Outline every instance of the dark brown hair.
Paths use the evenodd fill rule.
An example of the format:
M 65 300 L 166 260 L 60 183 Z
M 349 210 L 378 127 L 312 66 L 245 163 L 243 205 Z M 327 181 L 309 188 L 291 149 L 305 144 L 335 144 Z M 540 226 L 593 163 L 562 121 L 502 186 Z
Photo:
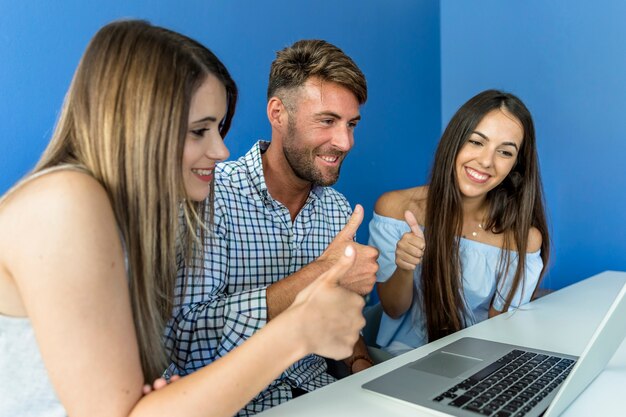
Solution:
M 484 229 L 503 234 L 502 256 L 498 266 L 498 280 L 507 275 L 512 258 L 512 247 L 517 249 L 518 262 L 509 294 L 495 294 L 505 300 L 504 311 L 508 310 L 516 291 L 524 282 L 528 238 L 531 227 L 537 228 L 542 236 L 541 255 L 543 262 L 542 277 L 549 261 L 550 242 L 544 206 L 533 121 L 529 111 L 519 98 L 511 94 L 494 90 L 488 90 L 478 94 L 465 103 L 454 115 L 443 133 L 435 155 L 428 192 L 425 222 L 425 232 L 426 248 L 422 264 L 422 283 L 421 294 L 429 342 L 459 330 L 468 324 L 462 284 L 462 268 L 459 257 L 459 239 L 462 233 L 463 215 L 460 192 L 455 167 L 457 155 L 483 117 L 492 110 L 504 109 L 517 118 L 522 125 L 524 136 L 515 166 L 504 181 L 487 194 L 488 216 Z

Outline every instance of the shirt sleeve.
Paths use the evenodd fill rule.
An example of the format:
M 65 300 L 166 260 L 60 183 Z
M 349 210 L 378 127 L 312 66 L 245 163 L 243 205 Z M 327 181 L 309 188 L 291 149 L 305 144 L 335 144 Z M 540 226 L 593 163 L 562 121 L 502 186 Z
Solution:
M 525 276 L 523 281 L 516 291 L 512 299 L 510 308 L 517 308 L 524 304 L 530 302 L 533 293 L 538 283 L 543 266 L 543 261 L 541 257 L 541 251 L 526 254 Z M 515 273 L 515 268 L 512 267 L 504 280 L 497 286 L 497 290 L 493 302 L 493 308 L 499 311 L 503 311 L 506 297 L 510 291 Z M 510 256 L 518 256 L 516 251 Z
M 396 269 L 395 256 L 396 246 L 403 234 L 410 231 L 409 226 L 403 221 L 379 215 L 374 213 L 373 217 L 369 224 L 369 244 L 379 250 L 377 278 L 377 282 L 384 282 L 388 280 Z
M 165 343 L 172 363 L 169 372 L 184 375 L 190 373 L 220 358 L 249 338 L 267 323 L 266 286 L 241 292 L 227 293 L 228 259 L 228 246 L 224 234 L 224 228 L 219 215 L 215 213 L 214 234 L 206 237 L 202 252 L 195 253 L 191 263 L 198 266 L 183 265 L 178 272 L 176 298 L 180 301 L 174 311 L 165 333 Z

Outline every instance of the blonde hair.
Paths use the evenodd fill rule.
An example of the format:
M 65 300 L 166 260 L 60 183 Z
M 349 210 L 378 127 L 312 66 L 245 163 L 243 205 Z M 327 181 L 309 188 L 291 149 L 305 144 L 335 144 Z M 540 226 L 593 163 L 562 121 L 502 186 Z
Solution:
M 80 167 L 101 183 L 108 193 L 127 252 L 131 301 L 144 376 L 148 381 L 161 375 L 168 363 L 162 340 L 164 327 L 171 313 L 176 275 L 176 255 L 183 245 L 188 252 L 199 239 L 194 231 L 202 229 L 199 212 L 212 208 L 212 192 L 207 204 L 189 202 L 186 198 L 182 177 L 182 154 L 188 126 L 189 105 L 193 94 L 208 74 L 214 74 L 224 85 L 227 92 L 227 114 L 220 128 L 223 137 L 227 133 L 233 116 L 237 97 L 237 89 L 225 67 L 213 53 L 197 42 L 180 34 L 140 21 L 131 20 L 114 22 L 103 27 L 92 39 L 76 71 L 51 141 L 31 175 L 25 181 L 56 167 L 68 165 Z M 182 233 L 178 218 L 180 211 L 184 213 L 185 223 L 193 233 Z

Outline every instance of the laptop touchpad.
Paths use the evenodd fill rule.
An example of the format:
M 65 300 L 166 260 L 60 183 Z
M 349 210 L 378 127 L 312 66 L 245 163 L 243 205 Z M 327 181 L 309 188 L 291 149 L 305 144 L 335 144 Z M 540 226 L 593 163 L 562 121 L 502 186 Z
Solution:
M 463 373 L 474 366 L 478 363 L 482 362 L 482 360 L 464 356 L 460 356 L 443 352 L 437 352 L 421 360 L 416 361 L 411 367 L 413 369 L 449 378 L 453 378 Z

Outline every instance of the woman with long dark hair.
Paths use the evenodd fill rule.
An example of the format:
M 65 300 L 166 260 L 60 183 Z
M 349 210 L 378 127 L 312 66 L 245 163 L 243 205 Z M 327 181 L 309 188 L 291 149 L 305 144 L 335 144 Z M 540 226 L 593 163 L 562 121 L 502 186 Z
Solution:
M 514 95 L 494 90 L 487 90 L 470 99 L 452 117 L 438 145 L 428 185 L 384 193 L 376 203 L 374 217 L 370 224 L 370 244 L 380 249 L 377 287 L 384 313 L 378 336 L 378 344 L 390 353 L 397 354 L 442 337 L 487 318 L 529 302 L 543 275 L 549 258 L 549 236 L 543 200 L 533 121 L 527 107 Z

